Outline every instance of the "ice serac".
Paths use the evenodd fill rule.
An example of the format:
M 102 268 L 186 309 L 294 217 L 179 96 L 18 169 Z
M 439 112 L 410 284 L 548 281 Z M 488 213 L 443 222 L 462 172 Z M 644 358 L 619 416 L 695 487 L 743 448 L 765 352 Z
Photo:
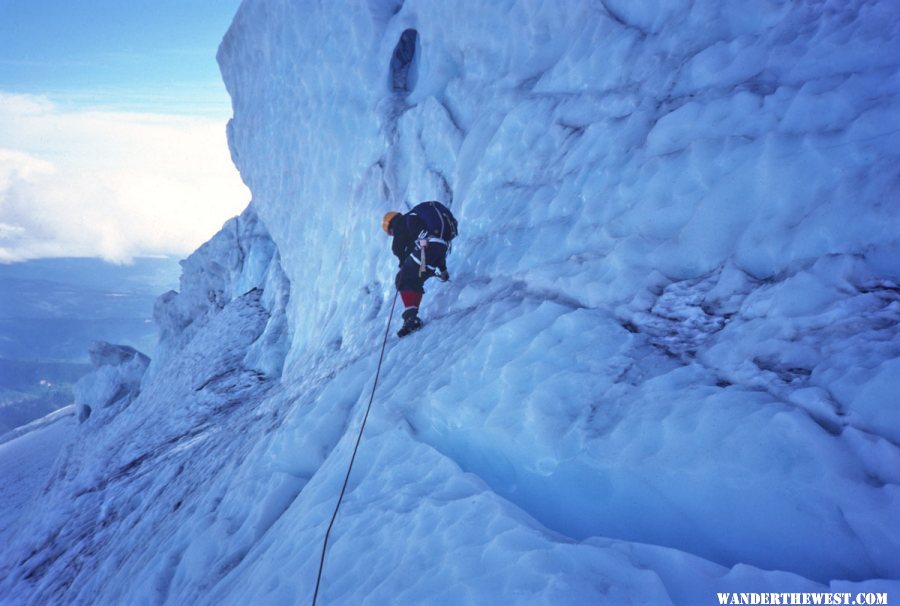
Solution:
M 255 194 L 255 204 L 286 259 L 297 326 L 292 354 L 298 360 L 335 342 L 348 357 L 375 346 L 393 272 L 377 222 L 383 212 L 435 197 L 449 203 L 461 222 L 450 287 L 432 287 L 424 302 L 429 331 L 389 351 L 379 407 L 384 432 L 408 434 L 408 450 L 424 445 L 482 480 L 493 494 L 571 541 L 605 537 L 671 547 L 729 567 L 741 563 L 798 574 L 817 581 L 899 576 L 900 535 L 889 520 L 897 503 L 895 375 L 900 314 L 896 125 L 900 116 L 896 8 L 889 2 L 796 3 L 792 2 L 508 2 L 462 6 L 452 2 L 367 3 L 370 15 L 342 4 L 247 3 L 219 51 L 235 110 L 231 131 L 235 159 Z M 360 475 L 369 506 L 346 512 L 343 542 L 389 540 L 364 529 L 365 515 L 378 519 L 404 484 L 389 479 L 412 464 L 402 455 Z M 478 525 L 444 518 L 433 532 L 445 537 L 451 524 L 487 551 L 496 537 Z M 364 587 L 359 567 L 343 560 L 334 567 Z M 545 534 L 542 557 L 561 547 Z M 502 587 L 533 582 L 526 573 Z M 458 552 L 447 545 L 433 563 Z M 340 583 L 333 596 L 356 591 Z
M 379 224 L 382 214 L 431 198 L 446 201 L 460 221 L 447 284 L 429 285 L 422 309 L 427 329 L 401 341 L 390 339 L 375 403 L 331 542 L 319 599 L 330 604 L 711 604 L 717 591 L 888 591 L 900 597 L 898 374 L 900 355 L 899 166 L 900 24 L 894 2 L 589 1 L 464 3 L 438 0 L 331 1 L 247 0 L 241 7 L 218 53 L 235 111 L 228 130 L 232 155 L 254 196 L 249 209 L 185 262 L 180 292 L 163 295 L 156 311 L 163 339 L 132 403 L 101 425 L 92 413 L 56 468 L 55 477 L 0 562 L 0 595 L 70 603 L 308 603 L 313 590 L 322 538 L 337 497 L 371 386 L 393 293 L 394 262 Z
M 101 341 L 93 343 L 89 350 L 90 361 L 95 368 L 94 372 L 81 379 L 75 386 L 75 402 L 77 418 L 81 422 L 86 421 L 95 409 L 99 411 L 111 407 L 118 409 L 125 408 L 140 392 L 140 383 L 150 361 L 146 355 L 129 346 L 115 345 Z

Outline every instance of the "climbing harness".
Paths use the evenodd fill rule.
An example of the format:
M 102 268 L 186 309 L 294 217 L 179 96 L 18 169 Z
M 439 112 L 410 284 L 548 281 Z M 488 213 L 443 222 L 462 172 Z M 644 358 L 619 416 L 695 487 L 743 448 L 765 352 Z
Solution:
M 419 276 L 422 276 L 425 272 L 427 267 L 426 262 L 426 248 L 428 244 L 428 238 L 418 240 L 418 244 L 420 251 L 420 257 Z
M 430 235 L 427 230 L 423 230 L 419 235 L 416 243 L 421 254 L 418 258 L 414 252 L 410 255 L 415 261 L 419 263 L 419 276 L 422 276 L 428 268 L 439 275 L 441 271 L 436 267 L 427 265 L 426 260 L 426 249 L 429 244 L 441 244 L 448 248 L 447 253 L 449 254 L 450 250 L 450 246 L 447 241 L 434 235 Z
M 399 292 L 395 292 L 381 350 L 380 356 L 370 397 L 357 438 L 336 506 L 332 515 L 324 538 L 315 589 L 312 601 L 312 606 L 316 605 L 320 585 L 322 577 L 324 564 L 329 537 L 347 488 L 352 469 L 373 402 L 383 360 L 388 336 L 392 319 Z

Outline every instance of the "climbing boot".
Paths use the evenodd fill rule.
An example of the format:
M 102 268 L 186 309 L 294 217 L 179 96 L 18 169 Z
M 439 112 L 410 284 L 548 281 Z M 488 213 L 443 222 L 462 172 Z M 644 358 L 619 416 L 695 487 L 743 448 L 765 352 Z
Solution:
M 403 313 L 404 323 L 400 330 L 397 332 L 397 336 L 401 338 L 422 328 L 423 322 L 418 317 L 415 309 L 410 309 Z

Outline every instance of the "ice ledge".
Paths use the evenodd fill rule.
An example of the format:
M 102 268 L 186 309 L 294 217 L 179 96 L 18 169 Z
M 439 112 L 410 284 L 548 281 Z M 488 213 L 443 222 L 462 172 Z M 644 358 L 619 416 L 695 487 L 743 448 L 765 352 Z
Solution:
M 96 369 L 78 381 L 75 387 L 75 406 L 79 423 L 84 423 L 97 411 L 104 409 L 115 409 L 113 414 L 125 408 L 139 395 L 141 381 L 150 363 L 149 357 L 129 346 L 111 344 L 106 342 L 95 342 L 89 349 L 90 360 Z M 103 417 L 111 416 L 108 412 L 104 411 Z

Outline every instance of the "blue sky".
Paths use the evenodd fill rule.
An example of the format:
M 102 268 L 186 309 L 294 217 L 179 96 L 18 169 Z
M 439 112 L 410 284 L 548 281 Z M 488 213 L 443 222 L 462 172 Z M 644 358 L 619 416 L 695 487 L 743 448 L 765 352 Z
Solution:
M 215 59 L 217 48 L 241 2 L 235 0 L 0 0 L 0 264 L 49 257 L 98 257 L 122 263 L 141 255 L 186 255 L 212 236 L 228 218 L 240 212 L 251 198 L 231 161 L 224 129 L 232 111 Z
M 118 109 L 158 111 L 182 114 L 227 115 L 229 104 L 215 60 L 216 49 L 241 1 L 234 0 L 0 0 L 0 91 L 45 95 L 59 102 L 99 105 Z

